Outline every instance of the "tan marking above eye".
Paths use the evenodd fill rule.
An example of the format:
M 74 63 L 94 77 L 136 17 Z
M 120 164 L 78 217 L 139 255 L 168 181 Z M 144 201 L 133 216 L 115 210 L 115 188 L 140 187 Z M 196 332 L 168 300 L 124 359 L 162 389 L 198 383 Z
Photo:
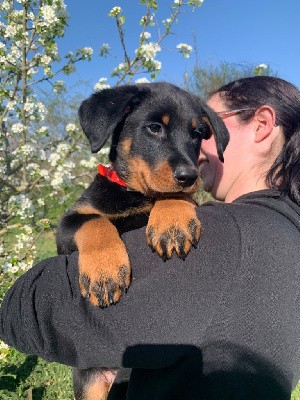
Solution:
M 192 128 L 194 128 L 195 129 L 198 125 L 198 123 L 196 119 L 194 118 L 192 118 Z
M 168 114 L 164 114 L 162 117 L 162 121 L 164 125 L 168 126 L 170 121 L 170 116 Z
M 122 150 L 125 154 L 129 154 L 131 150 L 132 144 L 132 140 L 131 138 L 127 138 L 125 139 L 121 142 L 119 144 Z

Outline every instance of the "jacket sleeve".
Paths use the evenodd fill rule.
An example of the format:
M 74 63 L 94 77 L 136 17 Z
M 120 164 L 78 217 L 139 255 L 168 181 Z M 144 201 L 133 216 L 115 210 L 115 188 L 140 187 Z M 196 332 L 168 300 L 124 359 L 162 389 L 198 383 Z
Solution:
M 200 216 L 202 223 L 202 234 L 198 248 L 192 250 L 184 262 L 175 256 L 165 263 L 147 247 L 144 228 L 126 233 L 123 237 L 129 253 L 132 267 L 132 283 L 127 294 L 123 296 L 119 304 L 103 309 L 95 308 L 82 298 L 78 286 L 78 253 L 50 258 L 38 264 L 18 279 L 8 292 L 3 302 L 0 314 L 0 336 L 5 342 L 23 352 L 37 355 L 49 361 L 55 361 L 80 368 L 101 367 L 113 368 L 122 366 L 129 368 L 161 368 L 171 366 L 203 338 L 213 316 L 220 303 L 229 289 L 238 264 L 239 254 L 239 232 L 233 219 L 225 215 L 216 207 L 206 207 Z

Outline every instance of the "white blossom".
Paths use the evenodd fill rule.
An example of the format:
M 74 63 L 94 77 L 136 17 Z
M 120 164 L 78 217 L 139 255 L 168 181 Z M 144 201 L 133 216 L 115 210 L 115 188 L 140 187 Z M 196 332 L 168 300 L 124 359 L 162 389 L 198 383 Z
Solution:
M 51 153 L 48 160 L 51 166 L 56 166 L 61 157 L 60 156 L 58 153 Z
M 147 32 L 142 32 L 140 35 L 140 36 L 143 40 L 147 40 L 151 38 L 151 33 Z
M 28 75 L 34 75 L 38 72 L 38 68 L 37 67 L 33 67 L 28 70 Z
M 161 51 L 161 48 L 157 43 L 151 42 L 150 43 L 142 44 L 135 52 L 139 54 L 141 56 L 147 61 L 152 60 L 155 58 L 157 52 Z
M 93 169 L 98 165 L 98 161 L 96 157 L 92 156 L 91 156 L 89 160 L 81 160 L 80 162 L 80 166 L 84 167 L 88 169 Z
M 141 25 L 145 26 L 148 22 L 150 25 L 153 21 L 153 16 L 148 16 L 146 15 L 142 17 L 140 21 L 140 25 Z
M 18 194 L 20 195 L 12 196 L 9 200 L 9 208 L 11 215 L 16 216 L 17 216 L 22 220 L 26 219 L 27 218 L 32 218 L 34 214 L 34 208 L 31 199 L 24 194 Z
M 189 45 L 184 43 L 181 43 L 176 46 L 179 50 L 180 54 L 181 52 L 185 58 L 189 58 L 190 56 L 190 54 L 192 50 L 192 46 Z
M 151 62 L 151 66 L 152 70 L 153 70 L 157 71 L 161 69 L 161 65 L 162 65 L 160 61 L 156 60 L 152 60 Z
M 150 83 L 150 82 L 147 78 L 143 77 L 144 78 L 140 78 L 135 81 L 136 84 L 145 83 Z
M 262 64 L 257 65 L 257 67 L 255 68 L 266 69 L 269 67 L 267 65 L 262 63 Z
M 2 3 L 1 8 L 3 11 L 8 11 L 10 8 L 10 2 L 8 0 L 4 0 Z
M 41 169 L 40 172 L 40 176 L 44 178 L 44 179 L 48 181 L 50 178 L 49 171 L 45 169 Z
M 16 105 L 16 101 L 9 101 L 7 104 L 7 109 L 9 110 L 13 110 Z
M 102 79 L 101 77 L 97 83 L 96 83 L 94 87 L 94 91 L 99 91 L 110 88 L 110 86 L 107 82 L 107 78 L 102 77 Z
M 6 28 L 6 33 L 5 31 L 4 37 L 10 38 L 15 36 L 17 32 L 17 30 L 16 26 L 12 25 L 8 25 Z
M 101 149 L 99 149 L 101 150 L 97 153 L 103 155 L 108 155 L 110 151 L 110 148 L 109 147 L 105 147 Z
M 109 13 L 109 16 L 115 17 L 119 15 L 120 14 L 122 10 L 121 7 L 117 6 L 113 7 Z
M 51 57 L 47 56 L 48 55 L 43 55 L 40 60 L 40 62 L 44 65 L 48 65 L 51 61 L 52 60 Z
M 67 124 L 65 129 L 66 129 L 67 132 L 71 132 L 76 130 L 76 125 L 74 123 L 70 123 L 68 124 Z
M 80 49 L 82 54 L 84 55 L 91 56 L 93 53 L 93 49 L 90 47 L 85 47 L 81 49 Z
M 43 17 L 44 23 L 43 25 L 48 27 L 48 26 L 52 25 L 58 21 L 58 19 L 56 15 L 56 7 L 54 7 L 49 5 L 45 5 L 40 8 Z
M 11 129 L 13 133 L 20 133 L 24 131 L 25 129 L 26 131 L 26 127 L 21 123 L 16 123 L 12 125 Z
M 173 21 L 171 20 L 173 19 L 170 18 L 166 19 L 162 21 L 163 25 L 168 25 Z
M 44 133 L 48 131 L 48 127 L 46 126 L 42 126 L 38 129 L 38 133 Z
M 18 148 L 17 152 L 20 154 L 22 154 L 26 156 L 27 156 L 33 153 L 34 152 L 34 148 L 31 144 L 27 143 L 27 144 L 22 145 Z
M 37 202 L 40 206 L 44 206 L 45 204 L 45 202 L 43 198 L 39 198 L 37 201 Z
M 46 160 L 46 153 L 43 149 L 39 149 L 38 153 L 39 153 L 38 155 L 40 160 Z
M 9 351 L 9 346 L 4 343 L 4 342 L 0 340 L 0 360 L 3 360 L 8 355 Z

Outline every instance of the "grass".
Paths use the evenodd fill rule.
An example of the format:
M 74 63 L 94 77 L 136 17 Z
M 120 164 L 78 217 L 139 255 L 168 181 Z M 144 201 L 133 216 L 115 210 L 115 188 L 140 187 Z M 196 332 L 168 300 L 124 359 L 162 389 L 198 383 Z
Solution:
M 73 400 L 71 372 L 71 368 L 55 363 L 48 363 L 36 356 L 24 355 L 11 348 L 8 358 L 0 363 L 0 400 L 7 400 Z M 291 400 L 300 400 L 300 382 L 292 394 Z
M 55 363 L 48 363 L 36 356 L 24 355 L 13 349 L 11 349 L 7 358 L 1 361 L 0 370 L 0 400 L 19 400 L 23 399 L 30 400 L 73 400 L 71 373 L 71 368 Z

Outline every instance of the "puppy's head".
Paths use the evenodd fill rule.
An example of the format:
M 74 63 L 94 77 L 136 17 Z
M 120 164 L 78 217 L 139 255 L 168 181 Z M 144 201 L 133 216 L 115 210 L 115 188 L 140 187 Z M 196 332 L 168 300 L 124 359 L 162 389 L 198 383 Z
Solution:
M 221 119 L 206 105 L 197 97 L 173 85 L 165 83 L 153 83 L 151 84 L 126 85 L 97 92 L 83 102 L 79 110 L 79 115 L 81 126 L 89 141 L 93 152 L 99 151 L 111 136 L 112 142 L 110 153 L 110 159 L 121 178 L 125 180 L 129 188 L 147 195 L 155 196 L 164 193 L 176 193 L 180 192 L 189 193 L 195 192 L 199 186 L 199 175 L 197 166 L 199 153 L 202 140 L 208 139 L 211 135 L 215 136 L 219 158 L 223 161 L 223 153 L 230 137 Z

